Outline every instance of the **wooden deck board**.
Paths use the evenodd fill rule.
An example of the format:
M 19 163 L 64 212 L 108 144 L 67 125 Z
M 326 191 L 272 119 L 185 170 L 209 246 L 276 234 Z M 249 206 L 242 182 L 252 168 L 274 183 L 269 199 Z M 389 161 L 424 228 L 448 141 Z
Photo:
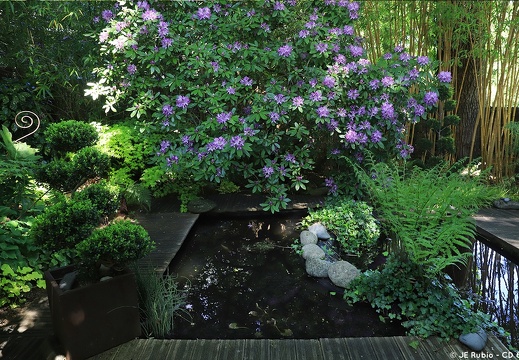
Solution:
M 322 360 L 322 351 L 319 340 L 315 339 L 311 339 L 309 340 L 294 340 L 296 348 L 296 360 Z
M 344 339 L 340 338 L 327 338 L 323 339 L 320 339 L 320 342 L 323 356 L 323 360 L 347 360 L 351 359 L 351 355 L 347 346 L 345 346 Z
M 373 337 L 368 339 L 373 349 L 376 353 L 376 357 L 380 359 L 402 359 L 406 358 L 409 359 L 413 357 L 405 357 L 406 350 L 401 350 L 398 344 L 394 339 L 386 337 Z
M 509 259 L 519 264 L 519 210 L 506 210 L 494 208 L 486 208 L 480 210 L 474 217 L 476 224 L 478 234 L 495 247 L 503 250 L 513 258 Z
M 147 230 L 151 238 L 156 244 L 156 248 L 146 257 L 138 261 L 139 268 L 145 270 L 153 270 L 162 275 L 165 273 L 171 261 L 179 250 L 185 239 L 198 218 L 199 214 L 177 213 L 169 213 L 138 214 L 136 218 L 140 224 Z

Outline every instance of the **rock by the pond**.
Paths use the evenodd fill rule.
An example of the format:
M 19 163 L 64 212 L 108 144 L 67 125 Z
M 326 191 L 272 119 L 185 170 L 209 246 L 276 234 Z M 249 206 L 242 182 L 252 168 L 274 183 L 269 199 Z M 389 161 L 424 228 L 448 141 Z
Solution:
M 325 257 L 325 253 L 318 245 L 314 244 L 307 244 L 302 247 L 302 257 L 307 260 L 311 258 L 324 259 Z
M 112 277 L 110 276 L 105 276 L 101 278 L 100 281 L 106 281 L 112 279 Z
M 63 292 L 67 291 L 71 289 L 74 283 L 77 276 L 77 271 L 74 271 L 69 273 L 65 274 L 61 281 L 59 283 L 59 287 Z
M 305 265 L 307 274 L 314 277 L 327 277 L 328 275 L 328 269 L 332 263 L 328 261 L 317 258 L 308 258 Z
M 488 339 L 486 332 L 482 329 L 481 328 L 478 332 L 474 333 L 463 334 L 459 337 L 459 341 L 474 351 L 482 351 L 484 348 Z
M 189 212 L 197 214 L 200 213 L 208 212 L 212 210 L 216 207 L 216 203 L 210 200 L 204 199 L 196 199 L 191 201 L 187 204 L 187 208 Z
M 312 232 L 307 230 L 305 230 L 300 233 L 300 241 L 303 246 L 309 244 L 317 244 L 318 240 L 318 239 L 315 233 Z
M 515 210 L 519 209 L 519 202 L 513 201 L 508 198 L 504 198 L 499 200 L 494 201 L 494 207 L 501 209 Z
M 331 238 L 329 237 L 331 237 L 327 231 L 327 230 L 324 225 L 323 225 L 320 223 L 315 223 L 308 227 L 308 231 L 312 232 L 320 239 L 326 240 Z
M 346 288 L 350 282 L 360 275 L 360 270 L 350 263 L 346 261 L 339 261 L 332 263 L 328 270 L 328 276 L 334 285 L 339 287 Z

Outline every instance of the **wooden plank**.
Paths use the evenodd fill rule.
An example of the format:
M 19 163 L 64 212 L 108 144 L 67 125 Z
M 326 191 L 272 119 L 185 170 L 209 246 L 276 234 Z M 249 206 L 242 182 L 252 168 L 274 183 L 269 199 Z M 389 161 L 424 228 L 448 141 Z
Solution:
M 274 360 L 275 359 L 296 359 L 296 351 L 295 340 L 290 339 L 282 340 L 273 339 L 269 341 L 270 351 L 270 358 Z
M 229 360 L 242 360 L 244 352 L 245 344 L 245 339 L 238 339 L 234 340 L 219 340 L 217 352 L 216 356 L 212 359 Z
M 422 341 L 416 337 L 398 336 L 390 338 L 395 342 L 399 348 L 403 355 L 402 359 L 415 359 L 428 360 L 432 360 L 431 356 L 423 346 L 418 346 L 418 348 L 414 348 L 409 345 L 414 341 Z
M 193 350 L 192 355 L 192 359 L 214 359 L 218 351 L 219 344 L 219 340 L 198 339 L 196 345 Z
M 372 347 L 370 339 L 366 337 L 359 338 L 347 338 L 343 339 L 344 343 L 343 346 L 349 349 L 348 350 L 352 359 L 377 359 L 377 355 L 374 348 Z
M 382 359 L 404 359 L 404 353 L 400 349 L 397 343 L 393 338 L 389 337 L 372 337 L 368 338 L 376 354 L 377 358 Z
M 509 350 L 496 336 L 492 335 L 488 337 L 488 341 L 485 348 L 485 352 L 487 349 L 488 351 L 493 353 L 494 354 L 500 354 L 507 353 Z M 519 358 L 519 356 L 515 356 L 515 358 Z
M 322 355 L 321 346 L 319 340 L 315 339 L 303 340 L 293 340 L 295 345 L 296 355 L 296 360 L 319 360 L 323 359 Z
M 243 360 L 271 359 L 270 354 L 270 345 L 269 340 L 265 339 L 246 339 L 244 345 L 244 349 Z
M 137 214 L 135 217 L 140 225 L 142 225 L 148 232 L 151 238 L 156 244 L 155 249 L 144 258 L 137 261 L 138 267 L 144 270 L 153 270 L 161 275 L 165 273 L 170 263 L 180 248 L 188 234 L 198 218 L 199 214 L 181 213 L 171 213 L 159 213 Z
M 476 229 L 479 235 L 483 237 L 493 245 L 505 251 L 510 254 L 515 262 L 519 261 L 519 210 L 507 210 L 492 208 L 481 209 L 474 217 L 476 221 Z
M 319 340 L 321 345 L 322 353 L 322 358 L 325 360 L 346 360 L 353 359 L 350 353 L 348 348 L 344 342 L 344 339 L 340 338 L 323 338 Z
M 194 350 L 194 346 L 196 343 L 196 341 L 190 340 L 170 340 L 167 342 L 171 342 L 171 346 L 168 350 L 166 357 L 163 359 L 176 359 L 189 360 L 193 359 L 192 354 Z

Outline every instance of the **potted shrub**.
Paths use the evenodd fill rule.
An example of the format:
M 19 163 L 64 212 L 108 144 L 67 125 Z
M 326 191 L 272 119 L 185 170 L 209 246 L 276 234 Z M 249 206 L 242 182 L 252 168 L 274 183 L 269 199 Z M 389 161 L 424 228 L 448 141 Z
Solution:
M 140 336 L 140 324 L 136 276 L 128 269 L 128 265 L 151 251 L 153 244 L 146 230 L 141 226 L 129 220 L 113 221 L 104 226 L 99 226 L 113 215 L 119 197 L 110 195 L 101 188 L 86 189 L 69 199 L 65 199 L 50 207 L 41 215 L 36 218 L 31 229 L 32 234 L 37 244 L 54 251 L 68 249 L 73 265 L 46 271 L 45 278 L 54 331 L 65 351 L 68 359 L 85 359 Z

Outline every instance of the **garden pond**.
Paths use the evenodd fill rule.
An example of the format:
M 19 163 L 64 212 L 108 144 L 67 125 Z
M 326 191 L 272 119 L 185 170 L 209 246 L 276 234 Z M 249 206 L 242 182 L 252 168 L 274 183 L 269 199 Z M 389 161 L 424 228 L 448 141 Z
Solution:
M 269 216 L 221 218 L 203 215 L 198 221 L 170 266 L 169 273 L 176 277 L 181 287 L 188 287 L 187 307 L 190 317 L 177 317 L 173 337 L 182 339 L 289 338 L 365 337 L 405 335 L 405 329 L 398 323 L 383 323 L 370 305 L 360 303 L 350 306 L 342 298 L 342 291 L 331 283 L 329 279 L 318 279 L 307 275 L 302 257 L 292 247 L 300 232 L 297 226 L 302 214 L 278 215 Z M 479 241 L 474 246 L 474 257 L 467 271 L 460 271 L 456 280 L 466 292 L 474 290 L 483 297 L 479 305 L 512 334 L 513 342 L 517 347 L 518 301 L 518 266 Z

